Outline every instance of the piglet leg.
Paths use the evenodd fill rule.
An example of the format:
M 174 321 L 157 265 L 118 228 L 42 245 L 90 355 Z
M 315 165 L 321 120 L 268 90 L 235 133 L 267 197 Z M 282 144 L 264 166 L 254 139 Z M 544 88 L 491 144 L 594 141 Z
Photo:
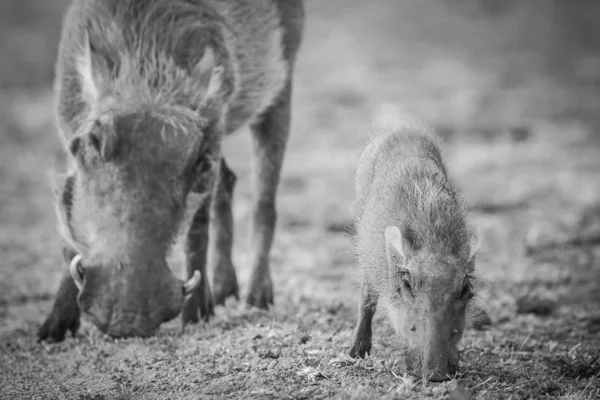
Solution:
M 372 339 L 372 320 L 376 310 L 377 302 L 377 295 L 370 289 L 366 283 L 361 284 L 361 297 L 358 309 L 358 320 L 353 337 L 350 352 L 350 356 L 354 358 L 358 357 L 363 358 L 371 352 Z

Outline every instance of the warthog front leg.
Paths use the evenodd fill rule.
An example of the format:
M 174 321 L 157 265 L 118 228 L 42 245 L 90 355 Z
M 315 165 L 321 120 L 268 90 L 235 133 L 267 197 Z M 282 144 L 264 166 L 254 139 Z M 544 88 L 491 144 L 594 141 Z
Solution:
M 80 310 L 77 301 L 78 290 L 68 269 L 63 275 L 58 293 L 57 294 L 50 314 L 37 332 L 38 339 L 41 341 L 48 340 L 58 342 L 64 340 L 66 333 L 69 329 L 74 337 L 80 325 Z M 63 253 L 67 265 L 75 255 L 75 253 L 65 248 Z
M 251 237 L 251 257 L 252 269 L 249 290 L 246 300 L 248 304 L 265 309 L 274 302 L 273 289 L 269 266 L 269 257 L 274 235 L 276 220 L 276 194 L 280 178 L 281 168 L 290 128 L 290 113 L 291 81 L 287 85 L 276 101 L 265 113 L 260 120 L 251 127 L 253 142 L 253 178 L 254 192 Z
M 212 274 L 212 283 L 213 297 L 215 304 L 224 304 L 227 297 L 232 296 L 239 300 L 239 289 L 235 270 L 232 261 L 233 227 L 232 204 L 233 193 L 236 180 L 234 172 L 230 170 L 226 163 L 222 157 L 212 204 L 210 231 L 209 264 Z
M 208 279 L 206 272 L 206 268 L 207 252 L 209 240 L 209 223 L 211 202 L 209 198 L 204 201 L 197 210 L 193 218 L 188 234 L 186 247 L 187 271 L 187 279 L 191 278 L 196 270 L 201 272 L 201 279 L 199 284 L 192 295 L 185 303 L 182 313 L 182 321 L 184 325 L 188 323 L 196 323 L 199 321 L 198 312 L 199 309 L 201 319 L 208 321 L 210 316 L 214 315 L 214 307 Z
M 376 294 L 372 292 L 364 282 L 361 286 L 361 297 L 358 309 L 358 321 L 354 332 L 350 352 L 350 356 L 354 358 L 358 357 L 363 358 L 371 352 L 372 340 L 372 320 L 376 310 L 377 302 Z

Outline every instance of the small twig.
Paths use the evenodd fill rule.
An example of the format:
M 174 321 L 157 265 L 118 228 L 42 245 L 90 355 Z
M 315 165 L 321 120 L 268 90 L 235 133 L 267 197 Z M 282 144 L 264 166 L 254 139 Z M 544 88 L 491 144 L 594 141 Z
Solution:
M 582 398 L 590 385 L 592 383 L 593 379 L 589 379 L 588 383 L 585 387 L 582 393 Z
M 570 353 L 570 355 L 575 352 L 575 350 L 581 346 L 581 342 L 571 348 L 568 352 L 569 355 Z
M 390 368 L 389 370 L 392 374 L 393 375 L 398 379 L 403 379 L 399 376 Z
M 531 336 L 532 334 L 532 333 L 531 331 L 518 348 L 519 350 L 523 349 L 525 345 Z
M 488 382 L 493 378 L 491 377 L 488 378 L 488 379 L 476 385 L 469 388 L 471 390 L 472 390 Z

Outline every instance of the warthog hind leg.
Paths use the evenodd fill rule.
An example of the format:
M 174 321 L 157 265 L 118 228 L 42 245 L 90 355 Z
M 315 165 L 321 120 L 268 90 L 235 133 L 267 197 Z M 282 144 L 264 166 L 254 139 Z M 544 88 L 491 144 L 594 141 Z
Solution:
M 230 295 L 239 300 L 239 289 L 235 270 L 232 261 L 233 228 L 232 201 L 234 188 L 236 181 L 236 177 L 234 173 L 227 165 L 224 158 L 222 158 L 218 175 L 212 207 L 211 214 L 209 253 L 209 264 L 212 274 L 212 285 L 214 304 L 223 304 Z
M 64 274 L 61 281 L 60 287 L 54 302 L 51 312 L 37 332 L 38 339 L 42 342 L 46 340 L 56 342 L 64 340 L 67 331 L 71 332 L 74 337 L 80 325 L 80 310 L 77 301 L 78 290 L 68 269 Z M 64 249 L 63 253 L 67 264 L 75 256 L 74 252 Z
M 290 128 L 290 111 L 291 81 L 290 81 L 274 103 L 251 128 L 253 143 L 253 169 L 252 173 L 254 192 L 252 216 L 251 241 L 251 261 L 252 267 L 249 290 L 245 301 L 250 305 L 265 309 L 274 302 L 273 288 L 269 265 L 269 257 L 274 235 L 276 220 L 276 194 L 280 178 L 281 168 Z

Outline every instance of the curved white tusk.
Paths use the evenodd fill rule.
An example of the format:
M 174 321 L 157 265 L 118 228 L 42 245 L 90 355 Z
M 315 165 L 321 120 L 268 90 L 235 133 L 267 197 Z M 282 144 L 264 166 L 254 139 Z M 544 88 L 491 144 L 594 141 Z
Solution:
M 81 265 L 81 261 L 83 257 L 79 254 L 76 254 L 72 259 L 70 263 L 70 273 L 78 289 L 81 291 L 83 284 L 83 270 Z
M 201 276 L 200 271 L 196 270 L 193 276 L 184 283 L 184 294 L 187 295 L 191 295 L 193 290 L 197 287 L 200 282 Z

